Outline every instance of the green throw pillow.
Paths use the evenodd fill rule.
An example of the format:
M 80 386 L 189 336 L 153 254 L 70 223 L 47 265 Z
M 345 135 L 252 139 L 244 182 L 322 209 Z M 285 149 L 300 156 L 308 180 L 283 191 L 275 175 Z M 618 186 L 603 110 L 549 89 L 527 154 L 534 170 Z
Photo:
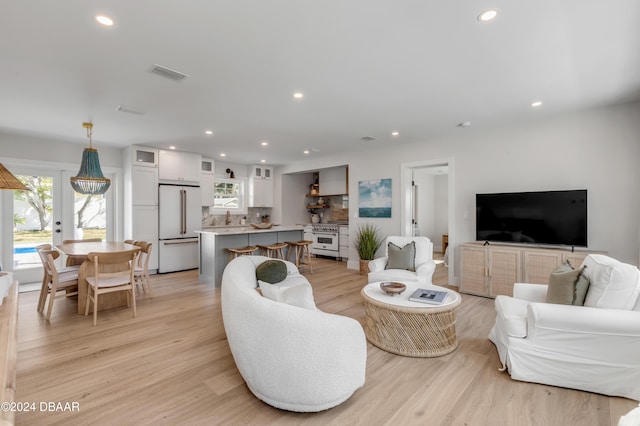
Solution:
M 263 281 L 272 284 L 278 283 L 284 280 L 287 276 L 287 267 L 285 263 L 279 260 L 268 260 L 257 266 L 256 271 L 256 276 L 257 280 Z
M 413 241 L 400 248 L 392 242 L 388 243 L 388 260 L 385 269 L 401 269 L 415 272 L 415 242 Z
M 576 284 L 582 273 L 582 268 L 575 270 L 568 262 L 557 267 L 550 275 L 546 299 L 547 303 L 561 304 L 570 305 L 574 304 L 576 296 Z

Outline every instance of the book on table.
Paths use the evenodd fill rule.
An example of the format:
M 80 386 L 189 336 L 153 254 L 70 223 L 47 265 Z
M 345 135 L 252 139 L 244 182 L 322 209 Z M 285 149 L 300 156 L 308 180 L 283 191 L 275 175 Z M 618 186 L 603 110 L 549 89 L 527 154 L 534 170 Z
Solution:
M 444 291 L 433 290 L 418 288 L 409 298 L 410 301 L 425 303 L 430 304 L 442 304 L 446 298 L 448 292 Z

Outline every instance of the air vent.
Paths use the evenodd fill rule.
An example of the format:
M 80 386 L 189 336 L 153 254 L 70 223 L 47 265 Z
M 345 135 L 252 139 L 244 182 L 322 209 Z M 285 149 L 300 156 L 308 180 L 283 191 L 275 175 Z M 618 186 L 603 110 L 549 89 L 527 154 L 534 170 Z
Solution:
M 175 81 L 180 81 L 188 77 L 188 75 L 165 67 L 155 63 L 151 71 L 153 73 Z
M 361 140 L 369 142 L 375 140 L 375 138 L 370 136 L 364 136 L 360 138 Z
M 139 111 L 128 108 L 122 105 L 118 105 L 115 109 L 117 111 L 131 114 L 138 115 L 144 115 L 144 112 Z

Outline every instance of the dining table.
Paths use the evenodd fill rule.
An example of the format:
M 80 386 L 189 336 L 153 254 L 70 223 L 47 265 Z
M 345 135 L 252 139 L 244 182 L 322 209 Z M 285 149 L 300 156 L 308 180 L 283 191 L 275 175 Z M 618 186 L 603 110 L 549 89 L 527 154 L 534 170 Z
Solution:
M 57 245 L 54 247 L 59 251 L 68 256 L 75 259 L 83 259 L 78 272 L 78 305 L 77 310 L 78 314 L 84 314 L 87 297 L 88 289 L 87 277 L 94 276 L 95 272 L 95 268 L 93 262 L 89 261 L 88 254 L 94 252 L 107 253 L 111 253 L 134 250 L 138 250 L 141 248 L 135 245 L 117 241 L 103 241 L 99 242 L 75 242 Z M 101 295 L 98 301 L 98 311 L 106 310 L 124 306 L 127 306 L 128 302 L 126 292 L 114 292 Z M 93 312 L 92 303 L 89 307 L 89 312 Z M 126 265 L 120 265 L 118 268 L 126 267 Z

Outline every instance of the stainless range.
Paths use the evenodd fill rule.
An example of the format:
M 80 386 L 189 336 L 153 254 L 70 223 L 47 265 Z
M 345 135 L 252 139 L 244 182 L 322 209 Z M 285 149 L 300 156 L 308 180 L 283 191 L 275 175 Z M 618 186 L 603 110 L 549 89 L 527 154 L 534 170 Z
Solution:
M 311 254 L 327 256 L 338 258 L 339 257 L 339 229 L 338 225 L 328 224 L 314 224 L 312 227 L 313 243 L 311 246 Z

